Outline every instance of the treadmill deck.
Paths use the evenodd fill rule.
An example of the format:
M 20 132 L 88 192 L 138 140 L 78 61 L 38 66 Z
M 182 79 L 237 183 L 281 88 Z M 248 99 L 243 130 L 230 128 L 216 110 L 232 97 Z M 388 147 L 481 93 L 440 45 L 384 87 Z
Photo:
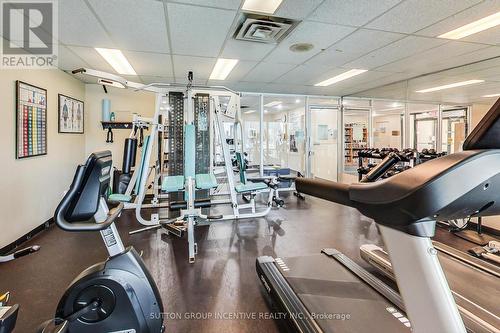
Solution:
M 297 321 L 295 317 L 308 316 L 314 320 L 318 327 L 309 332 L 348 332 L 353 333 L 369 331 L 375 333 L 410 332 L 410 321 L 396 307 L 368 285 L 361 280 L 347 268 L 335 259 L 324 254 L 287 258 L 278 258 L 274 260 L 269 257 L 258 258 L 257 269 L 260 277 L 274 301 L 278 301 L 281 309 L 287 312 L 286 316 L 292 317 L 290 321 Z M 291 309 L 289 305 L 283 303 L 291 303 L 287 297 L 279 294 L 288 292 L 279 289 L 290 288 L 298 297 L 307 310 L 306 315 L 299 310 Z M 282 279 L 278 277 L 277 271 L 287 280 L 280 285 L 276 279 Z M 273 274 L 270 270 L 275 270 Z M 270 280 L 269 276 L 274 276 Z

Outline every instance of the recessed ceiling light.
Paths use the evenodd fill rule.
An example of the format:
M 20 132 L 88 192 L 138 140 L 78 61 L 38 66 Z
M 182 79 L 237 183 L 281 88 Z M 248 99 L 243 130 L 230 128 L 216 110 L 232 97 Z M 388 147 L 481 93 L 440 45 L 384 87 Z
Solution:
M 416 91 L 416 92 L 420 93 L 424 93 L 437 91 L 447 89 L 463 86 L 475 84 L 484 82 L 484 80 L 470 80 L 466 81 L 463 81 L 445 85 L 430 88 Z
M 296 103 L 300 103 L 301 100 L 300 99 L 296 99 L 295 102 Z
M 280 104 L 275 107 L 278 109 L 282 109 L 283 105 L 282 107 L 282 104 Z
M 496 94 L 492 94 L 488 95 L 481 96 L 485 98 L 500 97 L 500 93 Z
M 113 68 L 117 73 L 124 75 L 137 75 L 137 74 L 131 65 L 121 51 L 117 49 L 95 48 L 95 49 Z
M 263 13 L 270 14 L 274 14 L 274 13 L 282 2 L 282 0 L 245 0 L 244 5 L 243 3 L 242 9 L 244 10 Z
M 212 80 L 225 80 L 226 78 L 236 65 L 238 63 L 238 59 L 229 59 L 219 58 L 216 63 L 213 69 L 209 79 Z
M 439 38 L 454 39 L 454 40 L 463 38 L 468 36 L 488 29 L 496 26 L 500 24 L 500 11 L 494 14 L 483 18 L 463 26 L 446 33 L 439 36 Z
M 268 110 L 264 110 L 264 113 L 268 113 L 269 111 Z
M 363 73 L 367 71 L 368 70 L 358 69 L 353 69 L 336 76 L 318 83 L 314 85 L 317 86 L 328 86 L 333 84 L 347 79 L 352 77 Z
M 263 106 L 270 107 L 274 107 L 283 103 L 280 101 L 273 101 L 271 102 L 266 104 Z

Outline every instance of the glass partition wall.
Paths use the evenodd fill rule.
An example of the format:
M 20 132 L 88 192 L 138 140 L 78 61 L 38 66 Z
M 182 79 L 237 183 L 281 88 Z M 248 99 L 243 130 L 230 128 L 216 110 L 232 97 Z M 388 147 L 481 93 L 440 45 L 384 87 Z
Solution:
M 328 180 L 350 182 L 357 181 L 358 150 L 369 147 L 381 149 L 387 147 L 400 149 L 411 148 L 420 150 L 431 149 L 452 153 L 460 149 L 468 132 L 470 119 L 468 106 L 442 105 L 435 103 L 428 103 L 362 98 L 345 98 L 313 96 L 249 93 L 243 93 L 241 100 L 241 115 L 244 149 L 252 169 L 262 175 L 270 174 L 270 170 L 280 170 L 294 175 L 299 172 L 304 175 Z

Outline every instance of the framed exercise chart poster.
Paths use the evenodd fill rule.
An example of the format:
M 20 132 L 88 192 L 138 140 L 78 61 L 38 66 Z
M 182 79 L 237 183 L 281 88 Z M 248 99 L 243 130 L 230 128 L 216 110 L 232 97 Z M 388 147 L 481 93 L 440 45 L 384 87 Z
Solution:
M 58 98 L 58 129 L 59 133 L 69 133 L 84 134 L 84 102 L 64 95 L 59 93 Z
M 47 154 L 47 90 L 26 83 L 21 81 L 16 81 L 16 159 L 43 155 Z

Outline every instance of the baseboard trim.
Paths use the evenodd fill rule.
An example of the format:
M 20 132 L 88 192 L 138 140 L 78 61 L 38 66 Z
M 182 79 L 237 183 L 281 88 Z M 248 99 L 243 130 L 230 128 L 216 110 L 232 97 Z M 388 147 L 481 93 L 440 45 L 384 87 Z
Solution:
M 24 243 L 33 238 L 37 235 L 50 227 L 54 222 L 52 218 L 51 218 L 37 227 L 32 230 L 16 240 L 15 241 L 0 249 L 0 255 L 5 255 L 22 246 Z

